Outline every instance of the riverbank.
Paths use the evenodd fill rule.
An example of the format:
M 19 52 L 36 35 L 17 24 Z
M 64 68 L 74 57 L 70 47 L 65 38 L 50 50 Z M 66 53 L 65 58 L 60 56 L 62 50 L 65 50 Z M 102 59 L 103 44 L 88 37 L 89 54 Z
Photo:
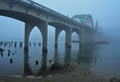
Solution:
M 73 70 L 65 73 L 51 74 L 46 76 L 36 77 L 34 78 L 30 76 L 24 77 L 14 77 L 0 76 L 0 82 L 110 82 L 109 79 L 110 78 L 106 78 L 104 77 L 98 76 L 95 74 L 89 71 L 82 70 L 78 68 L 77 68 Z
M 42 76 L 37 75 L 35 76 L 9 76 L 11 77 L 5 76 L 0 76 L 0 82 L 110 82 L 110 79 L 109 78 L 100 76 L 94 73 L 93 71 L 89 70 L 86 64 L 82 65 L 83 64 L 78 65 L 74 64 L 74 66 L 70 66 L 69 64 L 69 66 L 65 66 L 65 68 L 59 69 L 55 69 L 48 72 L 47 71 L 43 71 L 41 72 Z

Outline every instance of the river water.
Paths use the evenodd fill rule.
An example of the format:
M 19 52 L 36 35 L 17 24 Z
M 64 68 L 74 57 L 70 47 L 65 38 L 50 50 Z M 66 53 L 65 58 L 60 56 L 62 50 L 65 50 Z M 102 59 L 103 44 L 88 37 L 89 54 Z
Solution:
M 54 44 L 51 40 L 48 44 L 48 52 L 47 54 L 43 54 L 42 51 L 42 46 L 39 44 L 38 46 L 39 41 L 31 41 L 31 46 L 29 46 L 29 50 L 28 52 L 24 52 L 23 47 L 23 43 L 21 47 L 19 45 L 20 41 L 17 41 L 16 46 L 16 48 L 14 44 L 15 41 L 14 40 L 12 45 L 12 43 L 10 40 L 11 44 L 10 46 L 8 45 L 4 46 L 4 44 L 2 45 L 0 45 L 0 48 L 2 48 L 6 50 L 0 54 L 0 75 L 3 76 L 10 75 L 21 76 L 25 76 L 29 75 L 34 76 L 38 75 L 39 76 L 46 72 L 42 72 L 45 71 L 49 72 L 52 68 L 53 67 L 57 66 L 57 69 L 62 69 L 62 67 L 69 66 L 69 65 L 74 67 L 75 66 L 86 65 L 85 71 L 86 70 L 90 70 L 94 72 L 99 75 L 109 76 L 113 76 L 118 77 L 120 76 L 120 49 L 120 43 L 115 43 L 111 42 L 110 44 L 98 44 L 86 45 L 79 48 L 79 47 L 78 43 L 72 43 L 72 48 L 66 48 L 64 44 L 64 42 L 59 42 L 58 47 L 57 49 L 54 48 Z M 81 67 L 82 69 L 82 66 Z

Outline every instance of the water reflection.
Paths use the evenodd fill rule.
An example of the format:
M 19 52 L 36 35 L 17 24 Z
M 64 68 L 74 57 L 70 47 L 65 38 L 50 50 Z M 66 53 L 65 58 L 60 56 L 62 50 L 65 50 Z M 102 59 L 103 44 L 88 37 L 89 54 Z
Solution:
M 82 67 L 83 65 L 87 67 L 84 68 L 84 70 L 90 70 L 92 66 L 93 67 L 92 65 L 96 65 L 94 64 L 97 63 L 98 54 L 98 50 L 99 46 L 97 45 L 88 45 L 90 46 L 86 45 L 85 46 L 81 46 L 78 52 L 77 63 L 81 65 Z
M 30 67 L 29 62 L 29 56 L 28 52 L 24 52 L 24 72 L 23 76 L 32 75 L 33 75 L 33 73 Z
M 31 75 L 38 76 L 43 75 L 47 75 L 53 73 L 58 73 L 60 70 L 65 69 L 70 66 L 71 52 L 71 48 L 65 48 L 65 52 L 64 55 L 65 57 L 63 62 L 65 63 L 63 64 L 62 65 L 60 60 L 59 62 L 59 56 L 57 56 L 61 54 L 58 54 L 58 50 L 57 47 L 54 51 L 54 58 L 52 61 L 50 58 L 48 62 L 47 58 L 47 54 L 46 53 L 42 53 L 42 59 L 41 64 L 37 64 L 39 63 L 37 59 L 36 61 L 34 62 L 38 65 L 39 69 L 35 74 L 34 71 L 36 70 L 32 70 L 32 67 L 30 67 L 30 61 L 29 63 L 30 59 L 29 61 L 30 56 L 29 58 L 29 52 L 24 52 L 24 72 L 23 76 Z
M 66 46 L 65 51 L 65 56 L 64 63 L 64 67 L 69 67 L 70 65 L 71 53 L 71 48 L 67 48 Z
M 24 52 L 23 49 L 23 45 L 25 45 L 21 42 L 20 42 L 13 41 L 9 43 L 10 45 L 10 47 L 9 48 L 8 42 L 2 42 L 0 47 L 4 49 L 5 50 L 4 52 L 0 52 L 0 68 L 1 66 L 0 73 L 2 75 L 21 75 L 24 77 L 31 75 L 36 76 L 46 75 L 58 73 L 61 73 L 62 70 L 73 67 L 79 67 L 79 69 L 85 70 L 89 71 L 89 70 L 93 69 L 97 70 L 101 72 L 101 67 L 103 66 L 105 67 L 111 60 L 111 62 L 108 67 L 112 66 L 113 60 L 109 59 L 108 55 L 104 53 L 108 53 L 111 54 L 111 58 L 114 58 L 113 55 L 113 54 L 109 53 L 110 51 L 106 49 L 109 48 L 109 46 L 103 46 L 102 48 L 97 45 L 88 45 L 82 46 L 79 48 L 76 47 L 77 44 L 73 44 L 72 47 L 73 48 L 69 48 L 62 46 L 64 44 L 61 44 L 61 46 L 57 48 L 51 47 L 52 43 L 48 48 L 48 53 L 42 53 L 41 45 L 40 41 L 39 43 L 35 42 L 30 42 L 31 44 L 31 46 L 29 46 L 29 50 L 28 52 Z M 114 65 L 115 65 L 118 60 L 118 64 L 119 62 L 119 60 L 114 59 Z M 111 52 L 113 50 L 112 46 L 111 48 Z M 118 59 L 119 56 L 114 57 Z M 119 66 L 117 67 L 116 65 L 116 68 L 119 68 Z M 105 72 L 107 70 L 107 66 L 106 68 Z M 112 71 L 114 72 L 115 70 L 113 69 Z M 16 44 L 16 48 L 14 47 Z M 67 70 L 63 71 L 66 72 L 66 71 Z M 5 45 L 6 47 L 3 46 Z M 19 46 L 18 44 L 19 43 Z M 118 51 L 119 53 L 119 50 Z M 107 56 L 104 56 L 105 55 Z M 94 68 L 95 67 L 97 68 Z
M 78 60 L 82 60 L 79 62 L 92 62 L 92 61 L 94 58 L 96 54 L 97 53 L 95 53 L 97 49 L 97 45 L 92 45 L 90 46 L 82 46 L 79 51 L 78 58 Z
M 42 59 L 41 66 L 38 72 L 39 73 L 34 74 L 37 76 L 42 75 L 47 75 L 48 74 L 47 71 L 48 71 L 47 68 L 47 54 L 45 53 L 43 54 L 42 55 Z
M 37 48 L 36 45 L 35 41 L 32 47 L 32 44 L 28 52 L 24 51 L 23 52 L 24 52 L 23 56 L 24 60 L 23 59 L 24 63 L 23 68 L 23 73 L 18 73 L 21 74 L 25 77 L 29 75 L 39 76 L 40 75 L 47 75 L 53 73 L 53 72 L 56 73 L 60 72 L 61 70 L 69 68 L 76 63 L 76 62 L 72 62 L 75 60 L 76 61 L 76 59 L 79 65 L 87 63 L 90 66 L 92 62 L 94 57 L 93 58 L 95 50 L 96 49 L 95 46 L 82 46 L 78 51 L 74 46 L 75 50 L 74 52 L 74 48 L 72 51 L 71 48 L 66 47 L 62 48 L 64 49 L 58 48 L 53 49 L 53 52 L 47 53 L 48 54 L 44 53 L 38 52 L 40 47 L 39 46 L 42 44 L 38 43 L 39 45 Z M 13 57 L 8 60 L 9 64 L 15 67 L 17 66 L 15 66 L 18 62 L 19 57 L 23 53 L 20 51 L 21 50 L 23 43 L 21 42 L 19 42 L 19 46 L 18 46 L 17 45 L 18 42 L 15 41 L 13 47 L 7 49 L 9 50 L 5 51 L 5 56 L 7 53 L 8 57 Z M 9 68 L 13 70 L 16 69 L 16 71 L 22 68 L 22 65 L 20 65 L 20 67 L 19 68 L 19 64 L 18 67 L 17 69 L 15 68 Z M 51 54 L 54 54 L 53 57 L 47 56 Z M 9 70 L 11 71 L 9 72 L 15 74 L 14 71 Z M 1 57 L 3 57 L 3 53 L 1 53 Z M 31 55 L 32 53 L 33 57 L 31 57 Z M 19 51 L 18 48 L 19 47 L 19 49 L 21 49 Z M 13 44 L 13 43 L 14 42 L 10 43 Z M 23 62 L 21 61 L 20 61 L 19 62 Z M 35 68 L 38 67 L 37 69 Z M 19 55 L 17 54 L 19 53 Z M 13 48 L 15 49 L 12 49 Z M 72 53 L 73 52 L 75 53 Z M 6 59 L 6 56 L 5 57 Z M 37 58 L 39 59 L 36 59 Z M 19 63 L 20 64 L 22 63 Z
M 3 52 L 1 52 L 1 57 L 3 57 Z
M 54 56 L 54 68 L 53 69 L 59 70 L 57 69 L 62 69 L 66 68 L 70 66 L 70 60 L 71 56 L 70 58 L 71 54 L 71 48 L 69 48 L 65 47 L 65 49 L 64 56 L 65 56 L 63 60 L 64 64 L 63 62 L 63 65 L 59 59 L 59 56 L 57 56 L 62 54 L 58 53 L 58 48 L 55 49 Z
M 11 57 L 10 59 L 10 64 L 14 63 L 13 62 L 13 59 Z
M 56 67 L 60 68 L 61 64 L 61 62 L 59 60 L 59 55 L 61 54 L 58 54 L 58 48 L 55 48 L 54 55 L 54 64 L 55 66 L 51 69 L 55 69 L 55 67 L 58 68 Z

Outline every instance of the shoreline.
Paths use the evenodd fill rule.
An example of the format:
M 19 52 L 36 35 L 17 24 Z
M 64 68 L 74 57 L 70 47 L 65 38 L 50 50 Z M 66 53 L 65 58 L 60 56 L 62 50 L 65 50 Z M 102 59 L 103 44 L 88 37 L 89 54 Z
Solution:
M 34 75 L 36 76 L 28 75 L 22 75 L 24 76 L 20 75 L 5 76 L 1 76 L 0 74 L 0 82 L 120 82 L 120 78 L 114 77 L 109 77 L 108 75 L 104 76 L 106 75 L 101 75 L 97 74 L 92 70 L 87 67 L 87 65 L 76 65 L 74 66 L 69 66 L 59 70 L 57 69 L 53 70 L 49 72 L 45 71 L 42 72 L 42 75 Z
M 0 76 L 0 82 L 110 82 L 109 79 L 110 78 L 105 78 L 97 75 L 94 73 L 90 71 L 87 71 L 79 69 L 79 67 L 72 70 L 72 71 L 67 69 L 67 72 L 62 71 L 62 73 L 58 72 L 60 73 L 54 74 L 50 74 L 45 76 L 41 76 L 35 77 L 35 78 L 30 76 L 24 77 L 14 77 L 4 76 Z

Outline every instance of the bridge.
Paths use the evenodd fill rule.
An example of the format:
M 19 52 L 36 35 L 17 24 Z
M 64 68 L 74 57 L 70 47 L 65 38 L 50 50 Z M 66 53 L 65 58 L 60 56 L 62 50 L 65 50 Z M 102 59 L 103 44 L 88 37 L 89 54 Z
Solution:
M 80 45 L 82 45 L 86 43 L 90 43 L 95 42 L 96 32 L 96 27 L 94 27 L 92 16 L 87 14 L 85 15 L 76 15 L 72 17 L 74 18 L 70 18 L 59 13 L 53 10 L 39 4 L 31 0 L 0 0 L 0 15 L 10 17 L 16 19 L 25 23 L 24 46 L 24 48 L 27 52 L 28 48 L 29 38 L 30 33 L 35 26 L 39 27 L 38 28 L 41 32 L 42 36 L 42 40 L 43 52 L 47 52 L 47 49 L 48 25 L 55 27 L 55 47 L 59 46 L 58 45 L 58 37 L 61 31 L 64 30 L 66 34 L 65 37 L 65 45 L 69 47 L 71 47 L 71 34 L 74 32 L 76 32 L 79 37 L 79 41 Z M 76 20 L 80 20 L 81 21 L 76 21 Z

